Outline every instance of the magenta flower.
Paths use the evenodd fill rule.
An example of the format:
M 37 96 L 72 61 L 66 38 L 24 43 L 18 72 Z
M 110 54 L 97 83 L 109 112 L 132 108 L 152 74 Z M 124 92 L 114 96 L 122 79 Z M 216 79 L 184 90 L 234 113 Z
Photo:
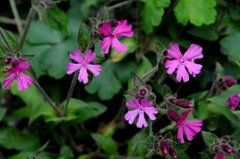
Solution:
M 223 152 L 221 151 L 220 151 L 215 155 L 214 159 L 225 159 L 225 156 Z
M 128 50 L 127 46 L 123 45 L 118 39 L 119 36 L 126 37 L 133 37 L 132 25 L 128 24 L 127 20 L 124 20 L 120 21 L 110 21 L 102 23 L 100 27 L 99 28 L 99 32 L 103 39 L 101 43 L 101 47 L 102 49 L 105 54 L 109 53 L 110 46 L 112 45 L 113 49 L 114 47 L 118 53 L 125 52 Z M 113 28 L 116 22 L 116 26 L 113 30 Z
M 201 131 L 202 121 L 200 120 L 190 121 L 186 121 L 187 116 L 188 116 L 191 111 L 192 110 L 190 110 L 183 112 L 181 115 L 180 120 L 176 123 L 175 127 L 178 127 L 178 130 L 177 137 L 180 142 L 181 143 L 185 143 L 184 139 L 184 135 L 186 137 L 188 141 L 192 141 L 192 140 L 196 135 L 197 133 Z
M 144 98 L 140 99 L 132 99 L 126 103 L 126 104 L 128 108 L 132 108 L 134 110 L 130 110 L 124 115 L 125 120 L 127 120 L 129 124 L 133 124 L 134 121 L 137 116 L 138 116 L 137 125 L 138 128 L 147 127 L 148 125 L 144 116 L 144 114 L 145 112 L 150 119 L 150 120 L 154 120 L 156 119 L 155 114 L 158 114 L 158 109 L 153 106 L 151 102 Z
M 183 56 L 181 52 L 180 53 L 179 45 L 175 43 L 174 45 L 173 43 L 167 51 L 167 59 L 164 64 L 167 69 L 167 73 L 169 74 L 173 74 L 175 71 L 176 69 L 177 74 L 176 79 L 179 83 L 180 82 L 183 80 L 185 82 L 189 81 L 189 74 L 190 74 L 194 77 L 201 72 L 202 65 L 198 64 L 196 64 L 194 60 L 203 58 L 202 49 L 199 45 L 193 44 L 192 43 Z
M 6 78 L 3 82 L 4 87 L 7 89 L 9 89 L 13 81 L 16 80 L 18 84 L 17 88 L 18 88 L 19 91 L 22 91 L 30 87 L 30 86 L 33 82 L 32 78 L 28 75 L 24 74 L 23 72 L 30 69 L 30 66 L 25 59 L 20 58 L 12 63 L 12 67 L 6 69 L 3 73 L 7 73 L 11 74 L 10 76 Z
M 232 111 L 236 109 L 240 103 L 240 94 L 235 94 L 231 96 L 230 96 L 226 102 L 226 104 L 230 106 L 230 110 L 232 110 Z
M 67 74 L 71 74 L 79 70 L 79 73 L 78 78 L 79 82 L 83 82 L 84 84 L 88 83 L 88 71 L 92 72 L 94 76 L 98 76 L 99 75 L 102 68 L 100 65 L 94 64 L 89 64 L 94 61 L 96 57 L 96 54 L 90 50 L 86 50 L 85 55 L 84 57 L 79 49 L 75 49 L 69 56 L 72 60 L 77 63 L 67 63 Z

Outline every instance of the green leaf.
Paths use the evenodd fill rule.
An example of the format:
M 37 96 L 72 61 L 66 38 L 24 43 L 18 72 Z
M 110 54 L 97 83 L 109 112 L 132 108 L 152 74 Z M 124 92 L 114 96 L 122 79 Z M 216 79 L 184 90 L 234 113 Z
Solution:
M 200 26 L 204 24 L 208 25 L 213 23 L 215 22 L 217 13 L 214 7 L 216 6 L 216 0 L 180 0 L 174 9 L 174 11 L 177 21 L 182 24 L 185 25 L 189 22 L 197 26 Z
M 232 112 L 226 104 L 227 99 L 231 96 L 231 95 L 236 94 L 240 92 L 240 85 L 236 85 L 236 86 L 229 88 L 225 91 L 219 95 L 213 97 L 209 99 L 210 103 L 208 105 L 209 111 L 210 109 L 213 113 L 217 113 L 220 114 L 224 116 L 236 127 L 240 127 L 239 122 L 240 122 L 236 115 Z
M 208 132 L 204 131 L 200 132 L 202 133 L 202 136 L 204 141 L 206 145 L 210 148 L 213 143 L 214 145 L 215 140 L 219 139 L 218 138 L 215 134 Z
M 90 42 L 90 31 L 88 27 L 85 23 L 81 23 L 79 29 L 78 33 L 78 37 L 77 40 L 82 52 L 84 53 L 88 47 Z
M 54 6 L 55 7 L 52 7 L 46 10 L 43 15 L 43 21 L 45 24 L 51 28 L 52 28 L 59 31 L 64 35 L 68 35 L 69 34 L 67 28 L 68 22 L 68 18 L 65 12 L 64 12 L 60 9 L 58 7 Z
M 3 119 L 7 111 L 7 109 L 3 107 L 0 107 L 0 121 Z
M 218 35 L 215 28 L 215 25 L 211 25 L 207 26 L 203 26 L 194 28 L 188 31 L 188 33 L 192 35 L 200 38 L 205 40 L 212 41 L 216 41 L 218 39 Z
M 0 145 L 5 148 L 11 150 L 11 149 L 20 150 L 36 150 L 39 146 L 39 141 L 38 137 L 33 134 L 25 133 L 19 131 L 19 130 L 11 128 L 7 128 L 9 129 L 2 129 L 0 132 Z
M 101 74 L 97 77 L 93 77 L 93 79 L 90 84 L 85 87 L 86 91 L 91 94 L 98 93 L 98 96 L 103 100 L 108 100 L 110 99 L 119 92 L 122 86 L 121 87 L 121 83 L 116 76 L 114 68 L 114 64 L 112 63 L 109 60 L 102 64 L 102 70 Z
M 143 8 L 142 12 L 143 24 L 144 31 L 148 34 L 149 34 L 153 31 L 153 27 L 155 26 L 159 26 L 162 20 L 162 17 L 164 13 L 164 8 L 168 7 L 170 5 L 171 1 L 169 0 L 147 0 L 144 5 Z
M 110 155 L 114 155 L 118 154 L 117 148 L 117 144 L 116 143 L 112 138 L 108 137 L 98 134 L 91 134 L 92 137 L 96 142 L 99 146 L 100 147 L 108 154 Z
M 128 143 L 128 155 L 131 156 L 142 156 L 142 157 L 146 155 L 149 150 L 149 145 L 147 137 L 147 134 L 145 133 L 137 133 Z
M 55 78 L 55 79 L 59 79 L 63 77 L 66 73 L 66 65 L 70 60 L 68 57 L 69 52 L 73 51 L 77 46 L 76 41 L 73 39 L 68 39 L 64 41 L 63 42 L 56 45 L 54 45 L 43 53 L 42 54 L 40 58 L 40 65 L 43 70 L 46 71 L 49 76 Z
M 0 27 L 0 29 L 5 37 L 8 43 L 13 50 L 14 51 L 18 51 L 17 48 L 18 50 L 17 43 L 17 37 L 12 33 L 11 32 Z M 10 49 L 0 35 L 0 56 L 2 56 L 7 52 L 11 51 Z M 3 51 L 5 52 L 2 52 Z
M 60 43 L 64 38 L 64 36 L 59 32 L 50 28 L 43 23 L 43 22 L 40 21 L 36 21 L 32 23 L 29 29 L 29 31 L 27 35 L 27 41 L 31 44 L 45 44 L 49 45 L 49 43 L 52 44 Z
M 141 64 L 139 65 L 137 73 L 140 77 L 142 77 L 146 74 L 153 68 L 152 64 L 149 60 L 148 58 L 144 57 L 143 57 L 142 61 L 143 60 Z
M 26 151 L 28 152 L 23 151 L 19 153 L 8 158 L 11 159 L 32 159 L 34 157 L 34 153 L 32 152 L 30 152 Z
M 221 52 L 227 56 L 229 60 L 235 63 L 236 62 L 240 62 L 240 58 L 239 54 L 240 46 L 238 43 L 238 42 L 240 39 L 240 32 L 233 34 L 228 36 L 224 38 L 220 41 L 221 48 Z
M 74 155 L 73 154 L 72 150 L 67 146 L 63 146 L 60 151 L 60 157 L 57 158 L 60 159 L 72 159 Z

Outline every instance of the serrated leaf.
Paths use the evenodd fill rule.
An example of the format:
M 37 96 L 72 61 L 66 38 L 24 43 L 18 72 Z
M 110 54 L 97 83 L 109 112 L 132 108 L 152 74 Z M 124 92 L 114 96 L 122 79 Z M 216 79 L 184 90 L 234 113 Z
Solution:
M 84 51 L 88 48 L 90 41 L 90 31 L 88 27 L 85 23 L 81 23 L 79 28 L 77 40 L 82 52 L 86 52 Z
M 217 139 L 219 138 L 214 134 L 206 131 L 205 131 L 200 132 L 202 133 L 202 136 L 204 141 L 206 145 L 210 148 L 213 143 L 214 145 L 214 141 Z
M 160 25 L 162 18 L 162 17 L 164 13 L 164 8 L 168 7 L 170 5 L 171 1 L 169 0 L 147 0 L 144 5 L 143 8 L 141 15 L 142 15 L 143 21 L 143 25 L 144 31 L 148 34 L 149 34 L 153 31 L 153 27 L 156 26 Z
M 228 36 L 224 38 L 220 41 L 221 48 L 221 52 L 227 56 L 229 60 L 235 63 L 235 62 L 239 62 L 240 60 L 239 49 L 240 51 L 240 44 L 239 46 L 238 42 L 240 39 L 240 32 L 233 34 Z
M 54 7 L 49 8 L 44 12 L 43 17 L 43 22 L 48 26 L 53 29 L 60 31 L 63 35 L 67 35 L 69 34 L 67 29 L 68 23 L 68 18 L 65 12 L 64 12 L 60 9 L 58 7 L 54 6 Z
M 137 156 L 141 157 L 140 156 L 144 157 L 147 153 L 149 149 L 147 148 L 149 148 L 149 144 L 148 140 L 147 135 L 146 133 L 137 133 L 136 135 L 132 137 L 132 138 L 128 143 L 128 155 L 131 156 Z
M 91 134 L 92 137 L 96 142 L 99 146 L 100 147 L 108 154 L 110 155 L 114 155 L 118 154 L 117 149 L 117 145 L 115 141 L 110 137 L 105 136 L 98 134 Z
M 205 24 L 207 25 L 211 24 L 215 22 L 217 13 L 214 7 L 217 5 L 216 0 L 180 0 L 174 9 L 174 11 L 176 18 L 178 22 L 184 25 L 187 25 L 188 22 L 197 26 L 200 26 Z

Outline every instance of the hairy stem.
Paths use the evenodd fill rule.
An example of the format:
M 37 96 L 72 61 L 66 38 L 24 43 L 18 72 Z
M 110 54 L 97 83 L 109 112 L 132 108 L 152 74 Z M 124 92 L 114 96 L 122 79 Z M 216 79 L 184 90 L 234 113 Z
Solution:
M 30 8 L 30 10 L 28 14 L 27 21 L 23 34 L 21 37 L 19 45 L 19 49 L 21 49 L 25 41 L 29 28 L 32 22 L 35 17 L 36 13 L 34 9 L 32 8 Z
M 73 149 L 77 152 L 78 152 L 77 146 L 76 143 L 75 143 L 73 138 L 70 132 L 68 127 L 64 124 L 64 125 L 61 126 L 63 132 L 66 140 L 68 140 L 71 147 Z
M 0 16 L 0 23 L 13 25 L 17 25 L 16 21 L 14 20 L 16 19 L 11 19 L 6 17 Z M 21 25 L 25 25 L 26 23 L 27 22 L 22 20 L 20 21 Z
M 61 111 L 59 109 L 56 105 L 55 102 L 52 101 L 52 100 L 40 85 L 36 80 L 34 80 L 34 84 L 37 88 L 41 94 L 42 94 L 45 99 L 52 107 L 56 112 L 58 115 L 61 115 Z
M 107 7 L 107 9 L 108 11 L 113 10 L 117 8 L 121 7 L 127 4 L 134 2 L 136 0 L 128 0 L 121 2 L 117 4 L 113 5 L 109 7 Z
M 14 15 L 14 18 L 16 22 L 17 28 L 20 34 L 21 37 L 23 33 L 23 31 L 22 26 L 18 11 L 16 5 L 15 0 L 9 0 L 9 1 L 13 15 Z
M 75 72 L 74 76 L 71 82 L 71 85 L 70 85 L 68 93 L 66 99 L 66 103 L 64 107 L 63 115 L 65 116 L 67 113 L 67 111 L 70 99 L 71 98 L 77 81 L 77 79 L 79 72 L 77 72 L 79 71 Z
M 14 50 L 13 49 L 7 40 L 7 39 L 4 34 L 1 28 L 0 29 L 0 35 L 4 41 L 5 43 L 12 53 L 14 53 Z

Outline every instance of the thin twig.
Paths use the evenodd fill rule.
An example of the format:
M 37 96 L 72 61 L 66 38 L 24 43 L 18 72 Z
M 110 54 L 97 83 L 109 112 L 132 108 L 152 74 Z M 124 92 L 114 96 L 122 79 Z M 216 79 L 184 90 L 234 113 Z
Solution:
M 14 50 L 13 49 L 7 40 L 7 39 L 4 34 L 1 28 L 0 29 L 0 34 L 5 43 L 12 53 L 14 53 Z
M 14 25 L 16 25 L 16 23 L 15 19 L 13 19 L 5 17 L 0 16 L 0 23 Z M 22 20 L 21 21 L 21 25 L 25 25 L 26 23 L 26 21 Z
M 21 37 L 19 45 L 19 49 L 21 49 L 23 45 L 23 44 L 25 41 L 29 28 L 32 22 L 35 17 L 36 13 L 34 9 L 33 11 L 33 8 L 30 8 L 30 10 L 28 14 L 27 20 L 27 24 L 26 25 L 22 36 Z
M 108 11 L 113 10 L 117 8 L 122 7 L 122 6 L 133 2 L 137 0 L 127 0 L 122 2 L 121 2 L 115 5 L 113 5 L 109 7 L 107 7 L 107 9 Z
M 15 0 L 9 0 L 9 1 L 13 15 L 14 15 L 14 18 L 16 22 L 17 28 L 20 34 L 21 37 L 23 33 L 23 31 L 20 18 L 19 15 L 16 5 Z
M 66 99 L 66 103 L 64 107 L 63 115 L 65 116 L 67 113 L 67 109 L 69 104 L 70 98 L 71 98 L 77 81 L 77 79 L 79 72 L 77 71 L 74 75 L 73 80 L 72 78 L 71 84 L 69 88 L 69 89 Z
M 45 99 L 51 106 L 56 112 L 58 115 L 61 115 L 61 113 L 60 109 L 56 106 L 55 102 L 52 101 L 52 100 L 40 85 L 36 80 L 34 80 L 34 84 L 39 91 L 43 96 Z

